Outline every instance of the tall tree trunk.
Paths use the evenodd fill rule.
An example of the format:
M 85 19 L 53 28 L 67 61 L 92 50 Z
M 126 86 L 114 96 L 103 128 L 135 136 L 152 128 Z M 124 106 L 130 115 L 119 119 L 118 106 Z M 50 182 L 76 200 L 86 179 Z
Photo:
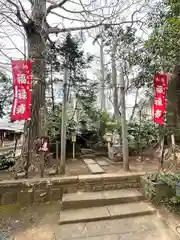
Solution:
M 45 74 L 45 60 L 42 55 L 41 53 L 45 50 L 45 46 L 43 42 L 42 41 L 42 37 L 37 33 L 33 33 L 35 34 L 30 34 L 28 37 L 28 49 L 29 57 L 30 59 L 34 59 L 32 71 L 33 81 L 32 93 L 31 120 L 32 124 L 33 122 L 32 129 L 32 139 L 34 140 L 35 138 L 40 136 L 38 125 L 39 120 L 39 109 L 44 106 L 45 102 L 45 91 L 46 87 L 45 78 L 44 72 Z M 37 52 L 33 47 L 35 44 L 39 45 L 39 48 L 37 48 Z
M 66 156 L 66 132 L 67 114 L 67 109 L 68 91 L 68 85 L 67 87 L 68 79 L 68 70 L 69 69 L 65 68 L 64 75 L 64 80 L 63 95 L 62 112 L 61 130 L 61 155 L 60 170 L 60 174 L 65 174 L 65 170 Z
M 52 106 L 53 113 L 55 113 L 55 101 L 54 92 L 53 79 L 53 74 L 52 63 L 51 65 L 51 78 L 50 82 L 51 92 Z
M 112 50 L 111 61 L 112 78 L 113 92 L 113 99 L 114 115 L 116 120 L 120 119 L 119 118 L 119 111 L 118 96 L 117 78 L 116 63 L 115 55 L 116 53 L 116 47 L 114 46 Z
M 34 0 L 33 2 L 32 15 L 25 27 L 26 34 L 27 38 L 28 52 L 28 58 L 33 61 L 32 68 L 32 90 L 31 113 L 31 119 L 25 123 L 24 132 L 24 140 L 22 152 L 22 157 L 19 162 L 17 161 L 13 169 L 16 173 L 21 170 L 26 170 L 26 176 L 28 176 L 28 169 L 32 162 L 32 154 L 34 142 L 35 139 L 40 136 L 39 126 L 40 118 L 39 109 L 44 106 L 45 102 L 45 90 L 46 88 L 44 72 L 45 74 L 45 60 L 44 56 L 45 48 L 46 35 L 41 31 L 46 12 L 46 0 L 40 0 L 38 1 Z
M 38 138 L 41 134 L 39 128 L 39 122 L 41 121 L 39 112 L 40 108 L 45 105 L 45 92 L 46 88 L 45 77 L 45 60 L 44 56 L 45 50 L 45 37 L 41 31 L 42 24 L 46 13 L 46 0 L 42 0 L 38 1 L 34 1 L 32 12 L 32 20 L 29 20 L 26 30 L 27 39 L 28 43 L 28 58 L 33 61 L 32 68 L 32 90 L 31 113 L 31 118 L 29 124 L 29 133 L 31 134 L 26 134 L 26 138 L 30 138 L 29 152 L 32 152 L 33 148 L 33 144 L 34 140 Z M 26 143 L 29 140 L 25 139 Z M 27 130 L 28 126 L 25 129 Z
M 135 101 L 132 111 L 130 118 L 130 120 L 131 122 L 134 116 L 137 105 L 138 95 L 138 89 L 136 89 Z
M 105 74 L 104 59 L 104 45 L 102 41 L 101 40 L 100 47 L 100 61 L 101 71 L 100 69 L 101 75 L 101 93 L 100 91 L 101 97 L 100 95 L 101 99 L 101 110 L 104 111 L 106 110 L 105 97 Z

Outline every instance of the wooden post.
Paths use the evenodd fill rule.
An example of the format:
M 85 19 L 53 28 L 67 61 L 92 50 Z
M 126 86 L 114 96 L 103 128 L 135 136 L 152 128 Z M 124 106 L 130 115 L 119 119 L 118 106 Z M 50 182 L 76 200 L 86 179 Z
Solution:
M 41 137 L 45 137 L 46 139 L 47 135 L 47 113 L 45 105 L 44 107 L 40 108 L 40 114 L 39 112 L 41 121 L 39 124 L 40 124 L 40 131 Z M 46 150 L 44 148 L 42 151 L 41 149 L 39 153 L 40 161 L 40 176 L 42 177 L 44 176 L 44 172 L 45 158 L 45 154 Z M 43 148 L 43 142 L 41 147 Z
M 14 160 L 15 159 L 16 153 L 18 142 L 17 136 L 15 139 L 14 151 L 13 156 Z
M 106 109 L 106 104 L 105 100 L 106 102 L 105 95 L 105 73 L 104 58 L 104 44 L 102 40 L 101 39 L 100 48 L 100 68 L 101 78 L 100 76 L 101 84 L 100 96 L 101 98 L 101 111 L 105 111 Z
M 73 160 L 75 160 L 75 142 L 73 142 Z
M 171 136 L 172 148 L 173 162 L 173 167 L 174 171 L 176 171 L 177 165 L 177 161 L 175 149 L 175 138 L 173 134 Z
M 111 148 L 110 143 L 110 141 L 108 141 L 108 158 L 111 159 L 110 148 Z
M 140 132 L 141 134 L 141 129 L 142 115 L 142 107 L 140 110 L 140 117 L 139 130 L 138 145 L 138 150 L 140 150 L 140 161 L 143 162 L 143 150 L 141 142 L 141 137 Z
M 121 66 L 120 81 L 120 93 L 121 111 L 121 116 L 122 134 L 122 140 L 123 158 L 123 170 L 128 171 L 129 171 L 129 156 L 128 139 L 127 127 L 126 116 L 126 110 L 125 93 L 125 83 L 123 69 Z
M 4 147 L 4 139 L 5 133 L 2 129 L 2 131 L 0 131 L 1 137 L 1 147 Z
M 58 173 L 59 159 L 59 143 L 60 142 L 56 141 L 56 175 Z
M 40 151 L 39 155 L 40 157 L 40 177 L 43 178 L 44 176 L 44 160 L 45 152 L 44 151 Z
M 161 142 L 161 149 L 162 149 L 161 153 L 160 164 L 159 169 L 162 170 L 163 170 L 164 164 L 164 158 L 165 144 L 164 145 L 165 140 L 165 136 L 163 136 L 163 138 Z
M 31 121 L 28 121 L 27 125 L 28 123 L 29 127 L 24 129 L 28 129 L 26 134 L 28 134 L 28 141 L 26 147 L 27 145 L 27 152 L 26 150 L 27 154 L 26 158 L 25 171 L 25 178 L 29 178 L 28 177 L 29 172 L 28 172 L 30 164 L 30 161 L 32 161 L 32 151 L 30 154 L 30 149 L 33 149 L 30 147 L 31 141 L 31 136 L 30 131 L 31 127 L 30 124 L 31 126 Z
M 74 132 L 76 131 L 72 132 L 72 136 L 70 137 L 72 137 L 73 149 L 73 160 L 75 160 L 75 153 L 76 139 L 76 132 Z

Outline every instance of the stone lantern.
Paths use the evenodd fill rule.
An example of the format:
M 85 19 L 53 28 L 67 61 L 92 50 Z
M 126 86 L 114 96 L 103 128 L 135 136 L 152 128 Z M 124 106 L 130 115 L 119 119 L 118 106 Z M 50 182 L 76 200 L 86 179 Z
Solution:
M 111 145 L 113 134 L 111 132 L 107 132 L 104 136 L 104 139 L 107 141 L 108 145 L 108 157 L 111 159 L 112 158 L 111 153 Z

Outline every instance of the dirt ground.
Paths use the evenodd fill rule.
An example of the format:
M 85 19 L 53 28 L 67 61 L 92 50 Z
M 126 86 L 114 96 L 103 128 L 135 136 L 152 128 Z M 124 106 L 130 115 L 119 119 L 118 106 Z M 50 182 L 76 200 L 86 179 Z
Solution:
M 33 229 L 40 229 L 44 228 L 44 232 L 48 237 L 48 229 L 50 228 L 52 232 L 53 227 L 57 227 L 60 214 L 60 204 L 57 202 L 53 203 L 48 203 L 46 204 L 29 206 L 28 208 L 19 208 L 21 207 L 15 205 L 11 206 L 6 206 L 4 207 L 0 206 L 0 239 L 3 240 L 9 240 L 13 239 L 13 236 L 17 235 L 22 232 L 26 232 L 26 237 L 28 237 L 28 233 L 29 231 L 32 236 L 33 232 L 32 234 Z M 39 240 L 44 239 L 42 238 L 40 239 L 37 237 L 38 231 L 36 231 L 36 239 Z M 43 238 L 45 239 L 49 239 L 51 240 L 51 238 Z M 41 230 L 41 234 L 42 236 L 42 232 Z M 29 237 L 28 240 L 30 239 Z
M 145 156 L 143 162 L 140 161 L 140 157 L 136 156 L 132 156 L 129 158 L 130 162 L 130 171 L 135 172 L 149 172 L 158 170 L 159 165 L 159 161 L 158 158 L 149 156 Z M 75 160 L 69 159 L 67 160 L 66 169 L 66 176 L 86 175 L 91 173 L 88 169 L 86 164 L 84 163 L 83 159 L 77 159 Z M 109 166 L 101 166 L 101 167 L 105 172 L 106 173 L 114 173 L 123 171 L 123 164 L 122 162 L 114 164 L 110 164 Z M 13 178 L 12 174 L 8 171 L 4 171 L 0 171 L 0 181 L 4 180 L 11 179 Z M 164 163 L 164 168 L 166 169 L 171 168 L 172 162 L 173 161 L 167 161 L 167 159 Z M 37 171 L 34 176 L 34 174 L 29 176 L 29 178 L 39 177 L 40 174 Z M 106 157 L 97 157 L 99 158 L 93 160 L 105 160 L 108 158 Z M 45 173 L 45 177 L 49 177 L 48 173 L 46 171 Z M 180 164 L 178 164 L 177 169 L 180 170 Z
M 66 176 L 86 175 L 90 173 L 87 167 L 84 163 L 83 160 L 77 159 L 75 161 L 69 160 L 67 161 L 66 168 Z M 0 181 L 5 180 L 12 179 L 13 177 L 11 173 L 7 170 L 2 170 L 4 171 L 0 171 Z M 28 178 L 35 178 L 40 176 L 40 173 L 36 172 L 36 173 L 32 175 L 30 173 Z M 44 177 L 50 177 L 48 173 L 45 171 Z

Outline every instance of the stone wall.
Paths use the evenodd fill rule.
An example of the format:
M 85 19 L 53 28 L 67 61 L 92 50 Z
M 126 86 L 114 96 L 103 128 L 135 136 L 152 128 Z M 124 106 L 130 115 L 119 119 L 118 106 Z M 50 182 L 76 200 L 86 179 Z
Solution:
M 163 199 L 167 197 L 171 197 L 175 196 L 176 190 L 166 184 L 167 183 L 161 182 L 153 182 L 149 179 L 146 178 L 146 176 L 141 176 L 140 180 L 141 184 L 141 188 L 140 190 L 142 194 L 146 197 L 146 199 L 154 203 L 154 204 L 158 204 L 163 201 Z
M 0 182 L 0 205 L 16 204 L 25 205 L 61 200 L 63 193 L 72 193 L 78 191 L 93 191 L 112 190 L 126 188 L 140 188 L 140 177 L 144 173 L 127 173 L 125 174 L 112 174 L 90 175 L 86 175 L 61 177 L 45 178 L 22 180 L 9 180 Z

